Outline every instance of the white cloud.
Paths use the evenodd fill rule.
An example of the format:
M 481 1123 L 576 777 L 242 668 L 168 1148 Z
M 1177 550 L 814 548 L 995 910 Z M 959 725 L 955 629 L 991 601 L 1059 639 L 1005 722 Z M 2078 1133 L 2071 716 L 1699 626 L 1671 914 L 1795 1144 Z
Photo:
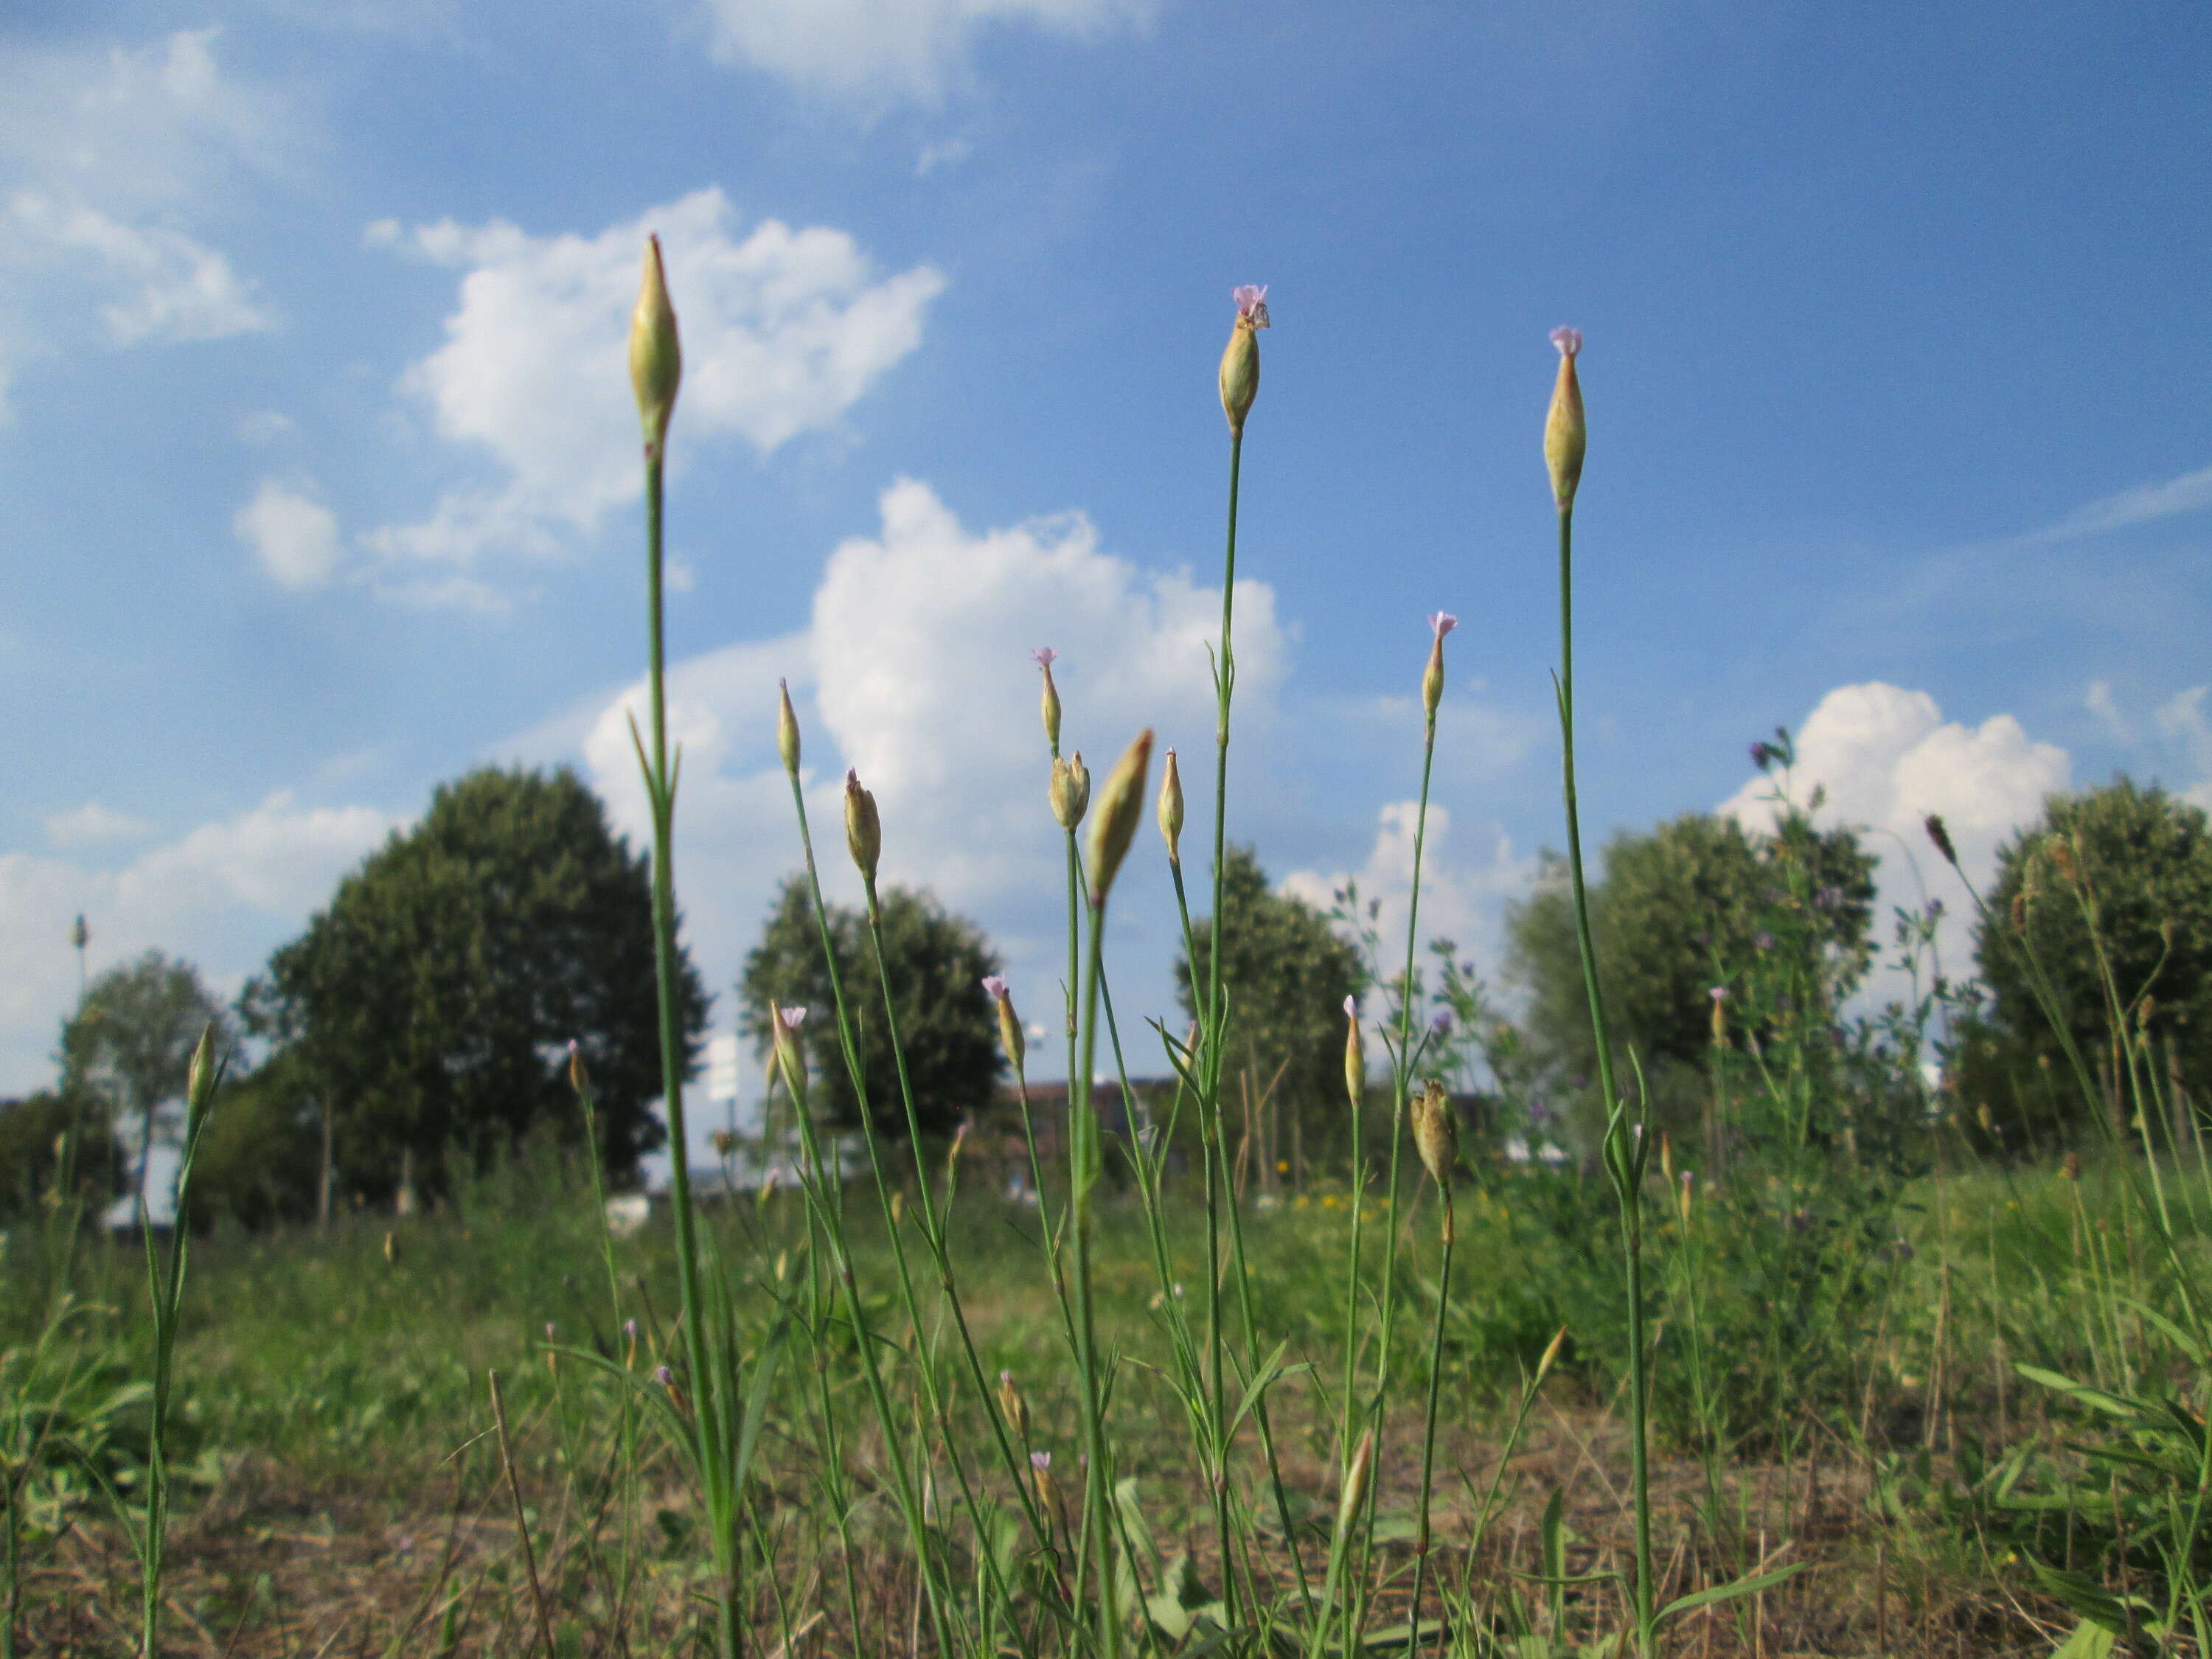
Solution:
M 269 91 L 227 74 L 217 61 L 216 29 L 179 31 L 147 46 L 98 52 L 0 46 L 0 70 L 10 94 L 0 106 L 0 349 L 14 356 L 60 349 L 89 304 L 113 344 L 214 340 L 274 327 L 276 315 L 247 278 L 192 225 L 247 174 L 270 169 L 298 137 L 286 110 Z
M 2035 543 L 2059 541 L 2105 534 L 2149 522 L 2212 507 L 2212 465 L 2168 479 L 2139 484 L 2084 506 L 2050 527 L 2022 539 Z
M 1803 805 L 1817 786 L 1826 793 L 1820 821 L 1861 828 L 1868 848 L 1881 856 L 1876 941 L 1887 945 L 1892 907 L 1918 908 L 1928 897 L 1942 898 L 1948 912 L 1940 939 L 1945 970 L 1955 976 L 1971 972 L 1970 903 L 1965 889 L 1929 845 L 1923 825 L 1929 813 L 1942 815 L 1966 875 L 1981 886 L 1994 871 L 1996 848 L 2014 830 L 2039 818 L 2045 798 L 2069 787 L 2070 761 L 2063 748 L 2031 739 L 2012 715 L 1994 715 L 1977 728 L 1946 720 L 1929 695 L 1876 682 L 1837 688 L 1824 697 L 1796 731 L 1792 793 Z M 1771 779 L 1753 777 L 1717 810 L 1757 830 L 1774 822 Z
M 1452 839 L 1453 814 L 1431 800 L 1422 841 L 1419 957 L 1425 969 L 1432 968 L 1427 948 L 1429 940 L 1451 939 L 1463 958 L 1494 963 L 1502 954 L 1502 920 L 1506 902 L 1525 892 L 1536 871 L 1535 860 L 1516 853 L 1503 828 L 1492 823 L 1481 832 L 1486 845 L 1473 858 L 1462 858 Z M 1388 972 L 1401 971 L 1414 867 L 1414 841 L 1420 820 L 1418 799 L 1386 804 L 1380 810 L 1376 836 L 1366 860 L 1358 871 L 1295 870 L 1281 881 L 1279 889 L 1326 912 L 1349 882 L 1356 884 L 1362 907 L 1383 944 Z
M 235 433 L 241 442 L 258 447 L 272 445 L 294 434 L 297 428 L 292 419 L 279 410 L 265 410 L 250 413 L 240 419 Z
M 320 586 L 330 582 L 341 556 L 336 518 L 331 510 L 309 496 L 288 489 L 274 480 L 264 480 L 254 497 L 234 515 L 233 530 L 241 543 L 254 553 L 266 572 L 283 586 L 296 590 Z
M 1053 983 L 1063 891 L 1062 838 L 1046 806 L 1047 763 L 1030 647 L 1053 645 L 1065 710 L 1063 742 L 1103 771 L 1143 726 L 1194 756 L 1210 751 L 1214 705 L 1206 647 L 1218 627 L 1220 596 L 1182 574 L 1152 574 L 1102 550 L 1095 526 L 1075 514 L 980 532 L 967 531 L 925 484 L 906 479 L 884 492 L 879 533 L 847 541 L 830 557 L 807 629 L 781 640 L 728 645 L 672 668 L 668 719 L 684 754 L 676 854 L 688 936 L 711 983 L 726 985 L 757 934 L 775 882 L 800 861 L 788 787 L 774 746 L 777 678 L 788 676 L 804 728 L 809 799 L 827 885 L 848 899 L 854 886 L 842 839 L 841 775 L 852 765 L 877 795 L 884 826 L 883 880 L 925 888 L 986 925 L 1034 1006 Z M 645 713 L 641 686 L 630 687 L 594 711 L 571 712 L 509 746 L 514 755 L 539 762 L 575 754 L 623 830 L 641 843 L 648 830 L 627 714 Z M 1237 591 L 1240 731 L 1264 733 L 1285 664 L 1286 642 L 1268 586 L 1246 580 Z M 1173 910 L 1159 860 L 1133 860 L 1116 889 L 1116 921 L 1139 931 L 1130 959 L 1144 970 L 1137 996 L 1161 989 L 1171 941 L 1159 928 Z
M 64 860 L 20 854 L 0 854 L 0 1090 L 13 1091 L 38 1086 L 46 1077 L 52 1040 L 76 994 L 76 965 L 67 941 L 70 923 L 80 912 L 91 921 L 94 969 L 155 947 L 195 959 L 212 984 L 228 992 L 262 964 L 270 948 L 328 898 L 340 877 L 398 825 L 398 821 L 367 807 L 310 808 L 281 791 L 246 812 L 198 827 L 179 840 L 154 848 L 119 871 L 94 871 Z
M 2100 679 L 2091 682 L 2084 696 L 2084 707 L 2117 742 L 2131 744 L 2135 740 L 2133 730 L 2120 709 L 2109 683 Z
M 46 817 L 42 823 L 51 845 L 62 849 L 142 838 L 152 831 L 153 824 L 91 801 L 80 807 Z
M 903 98 L 933 105 L 969 76 L 975 40 L 988 27 L 1018 21 L 1052 33 L 1084 39 L 1149 22 L 1156 9 L 1155 0 L 705 0 L 716 57 L 773 72 L 810 91 L 879 105 Z
M 408 369 L 403 388 L 428 410 L 439 435 L 492 460 L 504 483 L 448 493 L 428 520 L 374 532 L 368 546 L 392 560 L 433 558 L 468 565 L 491 550 L 545 554 L 556 550 L 561 530 L 589 530 L 606 511 L 639 495 L 638 431 L 625 355 L 645 235 L 660 234 L 681 326 L 685 368 L 671 462 L 680 468 L 691 445 L 735 436 L 769 453 L 801 434 L 832 426 L 882 375 L 919 346 L 925 315 L 945 280 L 927 264 L 884 277 L 847 232 L 763 221 L 741 235 L 736 213 L 719 188 L 707 188 L 592 235 L 534 236 L 503 221 L 468 228 L 447 221 L 404 234 L 387 222 L 370 228 L 370 239 L 464 270 L 458 308 L 446 321 L 446 343 Z

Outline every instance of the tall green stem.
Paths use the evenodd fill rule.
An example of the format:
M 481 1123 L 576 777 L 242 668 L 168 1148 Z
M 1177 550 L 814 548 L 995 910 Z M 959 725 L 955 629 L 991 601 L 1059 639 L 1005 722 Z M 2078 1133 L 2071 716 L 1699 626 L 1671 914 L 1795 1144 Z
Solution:
M 1115 1583 L 1110 1475 L 1106 1462 L 1091 1255 L 1093 1228 L 1093 1192 L 1099 1172 L 1100 1155 L 1091 1085 L 1096 1054 L 1098 995 L 1103 959 L 1103 899 L 1091 902 L 1081 1006 L 1079 1066 L 1070 1089 L 1071 1202 L 1079 1364 L 1086 1460 L 1085 1528 L 1092 1545 L 1099 1650 L 1105 1659 L 1119 1659 L 1121 1633 Z
M 1563 787 L 1573 911 L 1585 990 L 1590 1014 L 1601 1090 L 1607 1117 L 1606 1146 L 1607 1167 L 1616 1187 L 1621 1224 L 1629 1330 L 1631 1449 L 1636 1540 L 1635 1604 L 1638 1652 L 1649 1659 L 1653 1644 L 1655 1595 L 1648 1470 L 1648 1407 L 1641 1233 L 1641 1177 L 1644 1149 L 1640 1133 L 1632 1135 L 1616 1084 L 1608 1027 L 1591 937 L 1580 835 L 1574 746 L 1572 627 L 1572 508 L 1562 506 L 1559 514 L 1561 658 L 1558 690 L 1563 744 Z

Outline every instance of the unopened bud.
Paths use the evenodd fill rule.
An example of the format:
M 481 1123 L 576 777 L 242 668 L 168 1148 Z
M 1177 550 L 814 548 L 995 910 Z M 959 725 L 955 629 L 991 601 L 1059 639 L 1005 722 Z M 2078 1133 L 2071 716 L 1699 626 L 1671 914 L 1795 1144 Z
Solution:
M 591 1088 L 588 1069 L 579 1043 L 572 1038 L 568 1044 L 568 1078 L 574 1091 L 580 1096 L 588 1095 Z
M 1674 1171 L 1672 1155 L 1670 1133 L 1662 1131 L 1659 1141 L 1659 1151 L 1661 1170 L 1663 1180 L 1670 1183 L 1674 1180 Z
M 1694 1177 L 1692 1172 L 1686 1170 L 1680 1172 L 1679 1178 L 1679 1206 L 1681 1220 L 1686 1227 L 1692 1217 Z
M 1031 654 L 1042 672 L 1041 714 L 1049 747 L 1055 756 L 1059 750 L 1061 720 L 1061 704 L 1050 668 L 1058 653 L 1049 647 L 1035 648 Z
M 787 774 L 794 779 L 798 776 L 801 753 L 800 733 L 785 680 L 779 679 L 780 704 L 778 717 L 777 739 L 779 752 Z
M 1219 390 L 1222 405 L 1233 438 L 1241 438 L 1248 414 L 1255 400 L 1260 379 L 1260 364 L 1255 331 L 1271 325 L 1265 300 L 1267 287 L 1246 285 L 1232 290 L 1238 314 L 1219 368 Z
M 1026 1442 L 1030 1435 L 1030 1418 L 1025 1399 L 1010 1370 L 1001 1370 L 999 1379 L 999 1400 L 1006 1421 L 1018 1439 Z
M 1711 1040 L 1715 1046 L 1724 1048 L 1728 1046 L 1726 1009 L 1727 991 L 1725 987 L 1713 987 L 1709 993 L 1711 1003 Z
M 1025 1052 L 1025 1039 L 1012 1001 L 1010 990 L 1004 978 L 994 975 L 982 979 L 982 988 L 994 1001 L 1002 1048 L 1018 1076 L 1022 1073 Z
M 881 846 L 881 828 L 873 794 L 860 785 L 855 770 L 848 769 L 845 788 L 845 821 L 849 853 L 865 880 L 872 884 L 876 876 Z
M 1185 819 L 1185 801 L 1180 779 L 1176 750 L 1171 748 L 1166 751 L 1163 781 L 1158 804 L 1158 823 L 1166 846 L 1170 865 L 1179 865 L 1179 838 Z
M 1568 1328 L 1563 1325 L 1550 1341 L 1540 1359 L 1534 1373 L 1534 1382 L 1540 1384 L 1556 1364 L 1568 1334 Z
M 660 247 L 657 236 L 648 236 L 640 294 L 633 314 L 629 349 L 630 372 L 647 447 L 657 453 L 664 443 L 681 378 L 681 354 L 676 319 L 666 289 Z
M 1343 1004 L 1348 1024 L 1344 1066 L 1349 1102 L 1356 1110 L 1363 1104 L 1365 1094 L 1366 1075 L 1363 1028 L 1359 1018 L 1357 996 L 1347 995 Z
M 1087 810 L 1090 796 L 1090 779 L 1079 750 L 1066 759 L 1054 756 L 1052 764 L 1049 799 L 1053 814 L 1063 829 L 1073 832 L 1081 823 Z
M 207 1109 L 213 1092 L 216 1074 L 215 1048 L 216 1027 L 212 1021 L 205 1024 L 189 1061 L 186 1094 L 188 1122 L 197 1122 Z
M 1448 1188 L 1457 1158 L 1456 1119 L 1441 1080 L 1431 1079 L 1410 1107 L 1410 1125 L 1421 1163 L 1441 1188 Z
M 1131 743 L 1107 779 L 1101 793 L 1101 811 L 1092 823 L 1089 851 L 1089 871 L 1091 902 L 1101 907 L 1133 841 L 1141 811 L 1154 733 L 1147 727 Z
M 400 1255 L 400 1249 L 396 1232 L 388 1229 L 384 1232 L 382 1239 L 382 1255 L 388 1267 L 397 1267 Z
M 1371 1480 L 1376 1435 L 1374 1427 L 1370 1425 L 1357 1445 L 1343 1486 L 1338 1519 L 1339 1534 L 1347 1534 L 1355 1524 L 1364 1505 Z
M 1550 337 L 1561 356 L 1544 435 L 1544 451 L 1558 508 L 1563 514 L 1571 509 L 1583 463 L 1586 447 L 1586 425 L 1575 362 L 1583 342 L 1580 330 L 1563 326 L 1553 331 Z
M 1425 716 L 1430 725 L 1433 726 L 1444 687 L 1443 639 L 1456 625 L 1456 617 L 1449 613 L 1437 612 L 1428 618 L 1433 632 L 1432 648 L 1423 678 L 1423 700 Z

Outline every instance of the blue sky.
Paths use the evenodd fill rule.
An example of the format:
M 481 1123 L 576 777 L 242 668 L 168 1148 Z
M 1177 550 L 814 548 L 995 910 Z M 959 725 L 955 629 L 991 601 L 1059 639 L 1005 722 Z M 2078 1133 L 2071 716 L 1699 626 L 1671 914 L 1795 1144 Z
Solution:
M 94 968 L 158 945 L 234 988 L 440 781 L 488 759 L 576 764 L 639 827 L 618 720 L 643 654 L 634 422 L 619 351 L 643 231 L 663 233 L 688 353 L 672 496 L 672 641 L 688 757 L 678 876 L 702 969 L 726 988 L 795 848 L 772 752 L 773 684 L 792 678 L 825 813 L 847 763 L 878 789 L 890 878 L 926 884 L 989 927 L 1032 1018 L 1051 1004 L 1057 911 L 1030 647 L 1060 648 L 1070 739 L 1102 763 L 1149 722 L 1203 775 L 1227 441 L 1212 385 L 1237 283 L 1268 283 L 1274 319 L 1247 451 L 1233 833 L 1299 892 L 1356 875 L 1399 915 L 1427 611 L 1455 611 L 1429 915 L 1495 963 L 1499 917 L 1559 830 L 1547 672 L 1556 647 L 1551 508 L 1537 447 L 1558 322 L 1582 326 L 1592 449 L 1579 510 L 1586 812 L 1600 829 L 1753 799 L 1744 745 L 1779 722 L 1802 730 L 1802 775 L 1887 851 L 1892 894 L 1917 892 L 1892 833 L 1942 809 L 1978 861 L 2052 789 L 2130 771 L 2212 802 L 2210 359 L 2212 27 L 2193 5 L 1426 4 L 1227 8 L 1172 0 L 670 0 L 632 8 L 361 0 L 85 6 L 33 0 L 0 24 L 0 501 L 6 810 L 0 812 L 0 1089 L 35 1085 L 76 987 L 68 918 L 89 914 Z M 1152 858 L 1131 874 L 1113 935 L 1125 1008 L 1167 1008 L 1168 888 Z

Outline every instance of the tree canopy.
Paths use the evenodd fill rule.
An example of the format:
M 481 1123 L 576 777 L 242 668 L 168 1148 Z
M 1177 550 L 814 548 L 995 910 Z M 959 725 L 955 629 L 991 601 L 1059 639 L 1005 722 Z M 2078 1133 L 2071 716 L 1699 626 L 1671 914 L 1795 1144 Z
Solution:
M 67 1178 L 79 1203 L 96 1206 L 125 1188 L 127 1164 L 106 1109 L 82 1091 L 44 1091 L 22 1098 L 0 1101 L 0 1222 L 11 1223 L 36 1212 L 41 1202 L 59 1191 L 65 1160 L 70 1167 Z M 67 1149 L 66 1137 L 77 1138 L 73 1156 Z
M 980 981 L 999 971 L 1000 962 L 975 924 L 947 912 L 928 894 L 890 887 L 880 894 L 884 955 L 920 1127 L 926 1135 L 949 1133 L 963 1115 L 989 1108 L 1003 1069 L 994 1009 Z M 798 1035 L 810 1068 L 810 1105 L 834 1122 L 857 1127 L 860 1106 L 839 1045 L 830 971 L 806 877 L 793 874 L 780 889 L 760 942 L 747 957 L 739 986 L 741 1029 L 766 1056 L 769 1001 L 809 1011 Z M 834 904 L 828 908 L 830 930 L 847 1005 L 860 1028 L 868 1112 L 878 1132 L 897 1139 L 908 1133 L 874 955 L 864 915 Z
M 566 1044 L 578 1042 L 594 1079 L 603 1159 L 617 1181 L 634 1176 L 638 1159 L 665 1137 L 650 1106 L 662 1094 L 647 859 L 611 830 L 602 802 L 569 771 L 483 769 L 439 787 L 422 820 L 368 857 L 300 937 L 275 953 L 258 1005 L 270 1030 L 299 1049 L 303 1086 L 331 1091 L 338 1187 L 375 1198 L 392 1193 L 410 1154 L 415 1178 L 434 1187 L 455 1156 L 483 1161 L 543 1124 L 563 1139 L 581 1139 L 580 1115 L 566 1079 Z M 706 996 L 686 953 L 679 952 L 679 1005 L 688 1070 L 696 1060 L 706 1018 Z
M 1229 1063 L 1252 1073 L 1255 1094 L 1273 1080 L 1283 1107 L 1294 1119 L 1326 1127 L 1344 1119 L 1345 998 L 1363 989 L 1365 976 L 1358 948 L 1336 933 L 1324 914 L 1296 896 L 1273 891 L 1252 847 L 1231 847 L 1224 857 L 1222 886 L 1222 977 L 1229 1006 Z M 1209 918 L 1194 923 L 1191 953 L 1179 956 L 1175 965 L 1180 999 L 1186 1016 L 1195 1019 L 1199 998 L 1210 976 L 1214 932 Z M 1319 1144 L 1333 1144 L 1344 1137 L 1329 1133 Z
M 171 1108 L 182 1103 L 192 1050 L 209 1023 L 218 1026 L 218 1052 L 230 1047 L 230 1020 L 222 1004 L 204 988 L 193 964 L 152 950 L 93 979 L 76 1012 L 64 1024 L 61 1041 L 62 1094 L 105 1101 L 137 1159 L 137 1188 L 143 1200 L 150 1160 L 147 1154 L 167 1127 Z
M 2002 847 L 1975 941 L 1979 973 L 1990 994 L 1990 1024 L 2041 1073 L 2060 1054 L 2053 1030 L 2031 990 L 2023 943 L 2055 988 L 2069 1035 L 2092 1065 L 2109 1064 L 2113 1031 L 2099 945 L 2130 1031 L 2145 1034 L 2162 1079 L 2169 1054 L 2199 1105 L 2212 1096 L 2212 836 L 2204 811 L 2155 787 L 2142 787 L 2123 776 L 2104 787 L 2049 798 L 2041 817 Z M 2082 1104 L 2061 1066 L 2056 1092 L 2039 1079 L 2028 1092 L 2072 1115 Z

